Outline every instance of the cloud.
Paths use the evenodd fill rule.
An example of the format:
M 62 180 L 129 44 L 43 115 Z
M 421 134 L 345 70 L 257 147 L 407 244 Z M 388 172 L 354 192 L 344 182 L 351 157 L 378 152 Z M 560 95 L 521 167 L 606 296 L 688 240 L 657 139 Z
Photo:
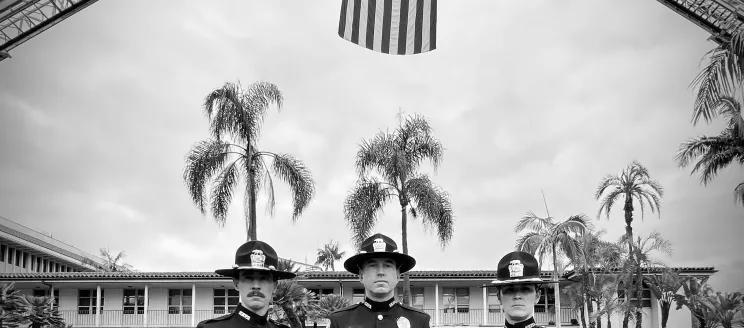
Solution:
M 721 124 L 690 126 L 692 95 L 688 82 L 696 75 L 700 58 L 711 46 L 705 32 L 656 2 L 630 0 L 622 5 L 573 1 L 528 3 L 476 1 L 467 4 L 440 2 L 439 49 L 421 56 L 385 56 L 360 48 L 337 37 L 338 3 L 300 4 L 241 2 L 206 7 L 200 2 L 159 3 L 99 2 L 12 51 L 13 58 L 0 63 L 0 115 L 0 215 L 28 226 L 53 232 L 55 237 L 95 254 L 100 247 L 127 251 L 126 261 L 143 270 L 208 271 L 232 265 L 235 249 L 246 239 L 241 195 L 236 195 L 224 227 L 217 226 L 209 213 L 203 216 L 190 200 L 182 179 L 183 159 L 193 144 L 208 137 L 208 123 L 201 106 L 206 95 L 226 82 L 272 81 L 286 95 L 283 111 L 268 111 L 259 148 L 292 154 L 307 164 L 316 180 L 317 196 L 304 215 L 292 223 L 289 187 L 275 180 L 277 207 L 273 219 L 263 212 L 264 203 L 259 203 L 259 238 L 272 243 L 282 257 L 312 261 L 318 247 L 333 238 L 351 253 L 349 232 L 343 217 L 343 201 L 355 181 L 354 158 L 360 142 L 395 126 L 398 110 L 426 115 L 445 148 L 445 158 L 436 175 L 427 163 L 421 169 L 451 195 L 456 218 L 455 233 L 446 248 L 416 220 L 409 221 L 409 252 L 417 257 L 419 269 L 492 269 L 517 238 L 512 225 L 529 210 L 544 216 L 543 190 L 550 214 L 559 219 L 584 212 L 614 240 L 625 230 L 622 208 L 614 208 L 609 219 L 595 220 L 598 203 L 592 196 L 603 175 L 619 173 L 632 159 L 640 160 L 666 189 L 661 217 L 636 211 L 633 226 L 639 237 L 656 230 L 675 244 L 671 265 L 717 266 L 716 285 L 731 289 L 742 287 L 732 272 L 744 271 L 744 265 L 733 257 L 742 246 L 735 232 L 744 229 L 741 208 L 733 203 L 731 191 L 744 172 L 740 167 L 726 168 L 707 188 L 672 161 L 679 144 L 691 136 L 718 133 Z M 400 206 L 392 201 L 380 216 L 375 230 L 401 241 Z

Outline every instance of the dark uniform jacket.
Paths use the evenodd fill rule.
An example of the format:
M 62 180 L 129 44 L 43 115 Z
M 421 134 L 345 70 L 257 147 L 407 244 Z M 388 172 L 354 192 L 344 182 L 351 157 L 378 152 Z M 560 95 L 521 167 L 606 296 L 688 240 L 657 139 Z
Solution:
M 369 299 L 346 308 L 335 311 L 330 315 L 330 328 L 429 328 L 430 326 L 430 316 L 421 310 L 411 307 L 403 305 L 392 299 L 386 302 L 375 302 Z
M 235 311 L 232 313 L 219 317 L 202 321 L 197 326 L 197 328 L 278 328 L 290 328 L 287 326 L 278 324 L 266 317 L 269 315 L 260 316 L 252 312 L 239 304 Z
M 545 328 L 542 326 L 540 326 L 536 324 L 533 317 L 530 317 L 530 318 L 524 321 L 513 324 L 511 324 L 505 321 L 505 327 L 508 328 Z

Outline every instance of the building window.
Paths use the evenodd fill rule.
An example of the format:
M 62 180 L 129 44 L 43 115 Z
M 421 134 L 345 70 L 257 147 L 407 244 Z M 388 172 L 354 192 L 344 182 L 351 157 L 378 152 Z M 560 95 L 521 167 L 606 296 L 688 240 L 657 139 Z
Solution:
M 5 262 L 6 260 L 6 252 L 7 248 L 6 245 L 0 245 L 0 262 Z
M 631 294 L 629 298 L 626 298 L 625 295 L 624 283 L 620 282 L 618 285 L 618 292 L 617 290 L 618 299 L 623 299 L 630 300 L 631 306 L 637 306 L 638 302 L 636 293 L 632 287 L 630 290 Z M 648 284 L 644 281 L 642 284 L 642 292 L 641 307 L 651 307 L 651 292 Z
M 15 251 L 14 249 L 9 247 L 8 250 L 8 259 L 7 263 L 11 265 L 13 265 L 13 260 L 15 256 Z
M 318 288 L 314 289 L 308 289 L 309 291 L 314 293 L 315 295 L 311 300 L 310 298 L 309 303 L 315 303 L 319 302 L 320 298 L 327 295 L 333 294 L 333 289 L 331 288 L 327 288 L 319 289 L 321 288 Z
M 411 306 L 416 308 L 423 309 L 424 307 L 424 287 L 411 287 L 412 302 Z M 402 286 L 397 288 L 398 300 L 403 303 L 403 290 Z
M 15 266 L 20 266 L 21 264 L 22 255 L 22 251 L 17 249 L 15 251 Z
M 21 252 L 21 267 L 23 268 L 27 268 L 27 263 L 26 263 L 28 259 L 29 254 L 25 252 Z
M 443 288 L 443 298 L 444 312 L 447 313 L 469 313 L 469 288 Z
M 144 314 L 144 289 L 124 289 L 123 294 L 123 314 Z
M 365 297 L 365 291 L 364 289 L 354 288 L 352 292 L 352 304 L 356 304 L 364 301 Z
M 49 290 L 47 289 L 34 289 L 33 294 L 34 297 L 48 297 L 49 295 Z M 54 292 L 54 298 L 53 307 L 58 307 L 59 305 L 59 289 L 55 289 Z
M 500 313 L 501 311 L 501 305 L 500 301 L 498 297 L 498 289 L 494 287 L 488 287 L 487 294 L 487 300 L 488 312 L 491 313 Z
M 214 289 L 214 301 L 213 306 L 214 314 L 219 314 L 232 313 L 236 308 L 239 302 L 240 296 L 238 291 L 234 289 Z
M 36 260 L 36 271 L 39 272 L 43 272 L 42 263 L 42 259 L 41 257 L 37 257 Z
M 169 289 L 168 308 L 168 314 L 191 314 L 192 310 L 192 289 Z
M 79 289 L 78 292 L 78 314 L 96 314 L 96 289 Z M 104 289 L 101 289 L 101 304 L 97 308 L 102 311 L 104 304 Z

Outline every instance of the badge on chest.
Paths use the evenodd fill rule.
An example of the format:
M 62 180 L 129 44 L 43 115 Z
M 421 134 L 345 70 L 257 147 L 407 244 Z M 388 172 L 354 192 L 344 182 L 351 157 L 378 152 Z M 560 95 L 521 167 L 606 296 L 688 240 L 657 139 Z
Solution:
M 410 322 L 407 318 L 403 317 L 399 317 L 396 322 L 398 328 L 410 328 L 411 326 Z

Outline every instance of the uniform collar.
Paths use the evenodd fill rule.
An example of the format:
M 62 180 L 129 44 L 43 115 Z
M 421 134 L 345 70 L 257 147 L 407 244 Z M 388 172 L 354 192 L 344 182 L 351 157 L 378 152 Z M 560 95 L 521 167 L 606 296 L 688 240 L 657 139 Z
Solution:
M 240 318 L 256 325 L 262 326 L 267 323 L 268 311 L 264 316 L 260 316 L 257 314 L 247 309 L 240 303 L 239 303 L 237 308 L 236 308 L 235 312 Z
M 537 325 L 536 325 L 533 317 L 530 317 L 530 318 L 524 321 L 513 324 L 508 323 L 508 321 L 505 321 L 505 327 L 510 328 L 530 328 L 537 327 Z
M 370 299 L 366 296 L 363 302 L 361 303 L 371 310 L 376 312 L 380 311 L 384 311 L 388 310 L 394 306 L 397 302 L 394 297 L 386 301 L 380 302 L 374 301 Z

